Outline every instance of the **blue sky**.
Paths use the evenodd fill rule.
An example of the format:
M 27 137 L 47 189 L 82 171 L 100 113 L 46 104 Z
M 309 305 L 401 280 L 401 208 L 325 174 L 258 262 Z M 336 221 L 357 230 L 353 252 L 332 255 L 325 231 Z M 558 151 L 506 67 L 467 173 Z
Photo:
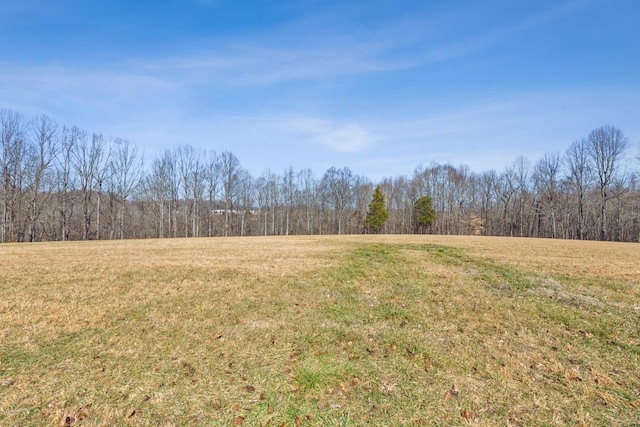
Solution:
M 563 151 L 576 139 L 605 123 L 620 127 L 631 141 L 630 155 L 637 155 L 640 144 L 640 3 L 636 0 L 490 0 L 480 1 L 186 0 L 66 0 L 0 0 L 0 107 L 14 109 L 29 117 L 45 113 L 62 123 L 102 133 L 108 137 L 126 137 L 143 149 L 148 159 L 163 149 L 187 144 L 209 150 L 229 150 L 256 176 L 269 169 L 278 173 L 289 166 L 312 169 L 320 176 L 329 166 L 345 167 L 376 180 L 384 176 L 410 175 L 418 164 L 442 163 L 467 164 L 474 170 L 501 169 L 521 154 L 535 162 L 544 152 Z

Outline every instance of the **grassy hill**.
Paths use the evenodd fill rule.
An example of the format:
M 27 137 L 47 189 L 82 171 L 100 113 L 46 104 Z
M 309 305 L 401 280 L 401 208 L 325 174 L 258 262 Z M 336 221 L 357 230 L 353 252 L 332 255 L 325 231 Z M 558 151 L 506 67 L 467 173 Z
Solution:
M 421 236 L 339 236 L 328 237 L 232 238 L 2 245 L 0 253 L 0 425 L 402 425 L 631 425 L 640 421 L 640 245 L 631 244 L 504 238 Z

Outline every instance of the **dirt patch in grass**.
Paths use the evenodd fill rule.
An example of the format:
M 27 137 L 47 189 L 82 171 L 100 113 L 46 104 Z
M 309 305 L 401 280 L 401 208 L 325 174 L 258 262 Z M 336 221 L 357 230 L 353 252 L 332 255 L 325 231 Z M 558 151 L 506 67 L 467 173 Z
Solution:
M 622 269 L 636 268 L 635 246 L 523 239 L 454 238 L 435 236 L 353 236 L 331 237 L 160 240 L 2 246 L 3 273 L 0 288 L 0 425 L 553 425 L 629 425 L 640 422 L 639 328 L 640 320 L 637 276 L 615 271 L 606 258 Z M 576 253 L 599 251 L 592 270 Z

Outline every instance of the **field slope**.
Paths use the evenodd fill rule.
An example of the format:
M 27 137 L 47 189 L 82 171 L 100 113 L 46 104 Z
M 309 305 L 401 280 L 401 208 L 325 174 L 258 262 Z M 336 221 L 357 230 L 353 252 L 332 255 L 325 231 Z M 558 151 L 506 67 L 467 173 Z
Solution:
M 0 245 L 0 425 L 83 425 L 289 425 L 640 425 L 640 245 L 528 239 L 424 236 L 315 237 L 199 239 Z

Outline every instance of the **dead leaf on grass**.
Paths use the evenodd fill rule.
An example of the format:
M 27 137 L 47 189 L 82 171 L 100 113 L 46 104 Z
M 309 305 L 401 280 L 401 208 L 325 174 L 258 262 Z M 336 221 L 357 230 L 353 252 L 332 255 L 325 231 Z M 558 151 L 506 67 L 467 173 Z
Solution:
M 616 403 L 616 399 L 610 394 L 606 392 L 601 392 L 597 394 L 602 400 L 601 404 L 602 403 L 605 405 L 612 405 Z
M 479 417 L 477 413 L 471 411 L 465 410 L 460 415 L 468 421 L 473 422 L 471 421 L 476 421 Z
M 445 394 L 445 399 L 454 398 L 455 398 L 459 395 L 459 391 L 454 383 L 452 387 L 449 391 L 448 390 Z
M 4 380 L 0 383 L 3 387 L 7 387 L 15 384 L 15 380 L 10 378 L 11 379 Z
M 395 390 L 396 384 L 391 383 L 390 380 L 385 378 L 381 382 L 381 387 L 383 392 L 389 394 L 393 393 Z
M 183 370 L 185 376 L 191 377 L 192 376 L 196 373 L 196 369 L 190 364 L 188 362 L 184 362 L 182 366 Z
M 582 335 L 586 338 L 589 339 L 593 337 L 593 334 L 590 333 L 586 331 L 580 330 L 577 332 Z
M 61 427 L 72 427 L 75 422 L 75 418 L 69 415 L 63 415 L 60 420 L 59 425 Z

